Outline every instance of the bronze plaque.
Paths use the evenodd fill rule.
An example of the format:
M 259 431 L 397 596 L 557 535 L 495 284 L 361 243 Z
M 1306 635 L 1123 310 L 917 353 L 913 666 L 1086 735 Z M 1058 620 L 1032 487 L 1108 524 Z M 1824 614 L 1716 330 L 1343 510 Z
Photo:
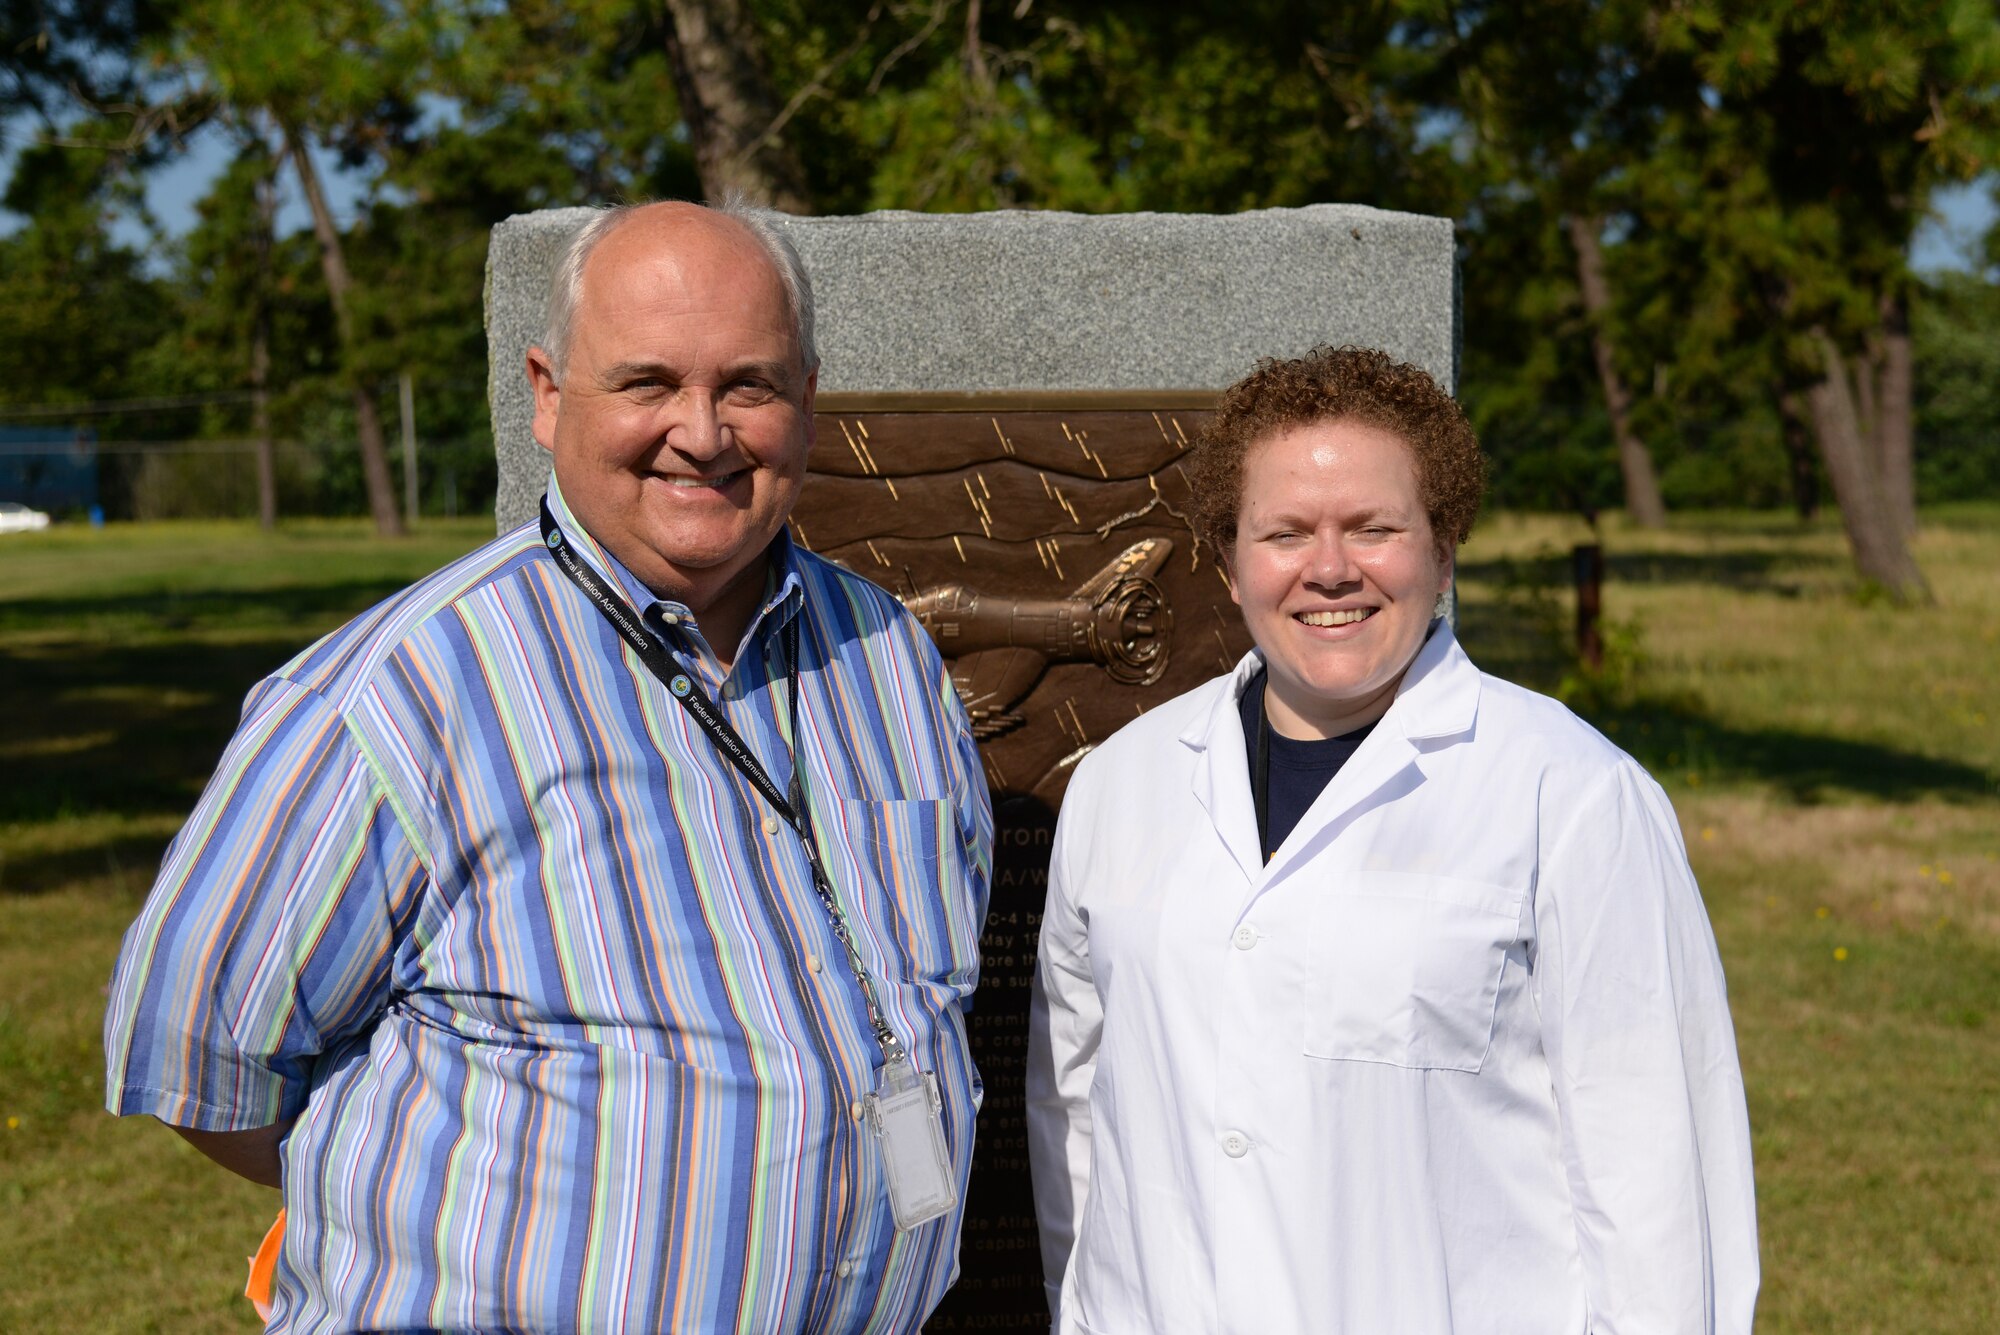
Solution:
M 936 640 L 971 714 L 992 793 L 996 826 L 992 894 L 969 1038 L 987 1089 L 976 1141 L 958 1280 L 926 1331 L 1047 1331 L 1039 1252 L 1029 1179 L 1023 1099 L 1027 1009 L 1056 810 L 1075 763 L 1124 722 L 1232 666 L 1250 646 L 1212 550 L 1196 542 L 1186 518 L 1189 483 L 1180 464 L 1208 396 L 1129 394 L 1037 404 L 1016 394 L 979 413 L 969 395 L 946 411 L 913 411 L 922 401 L 826 402 L 820 415 L 811 471 L 792 523 L 796 540 L 899 594 Z

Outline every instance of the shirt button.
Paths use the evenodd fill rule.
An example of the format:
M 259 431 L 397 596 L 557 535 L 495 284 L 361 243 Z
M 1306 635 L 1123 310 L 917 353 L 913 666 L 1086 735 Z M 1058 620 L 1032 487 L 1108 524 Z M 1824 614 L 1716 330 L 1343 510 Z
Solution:
M 1239 951 L 1247 951 L 1253 949 L 1258 943 L 1258 934 L 1254 928 L 1246 924 L 1237 929 L 1233 937 L 1233 944 Z
M 839 1278 L 844 1279 L 848 1278 L 852 1275 L 854 1267 L 851 1262 L 843 1261 L 836 1267 L 836 1273 Z
M 765 816 L 762 822 L 762 828 L 766 834 L 776 835 L 779 828 L 779 822 L 775 816 Z
M 850 1112 L 852 1120 L 859 1122 L 862 1119 L 864 1110 L 861 1100 L 853 1100 L 850 1105 Z
M 1232 1158 L 1241 1158 L 1246 1155 L 1250 1147 L 1249 1139 L 1239 1132 L 1232 1131 L 1225 1134 L 1221 1143 L 1225 1154 Z
M 679 614 L 674 612 L 662 612 L 659 619 L 662 623 L 669 626 L 679 626 L 681 619 Z
M 820 957 L 812 953 L 808 953 L 805 961 L 810 972 L 817 974 L 821 971 L 822 965 Z

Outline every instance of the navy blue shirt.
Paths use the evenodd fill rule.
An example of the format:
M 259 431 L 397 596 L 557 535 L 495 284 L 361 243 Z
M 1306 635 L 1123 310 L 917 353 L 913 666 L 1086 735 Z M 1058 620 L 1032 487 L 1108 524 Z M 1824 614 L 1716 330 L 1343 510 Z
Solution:
M 1373 729 L 1373 723 L 1334 738 L 1302 740 L 1285 737 L 1273 730 L 1268 732 L 1268 788 L 1265 829 L 1260 832 L 1265 860 L 1273 856 L 1325 787 Z M 1238 703 L 1244 731 L 1253 795 L 1258 783 L 1258 739 L 1263 720 L 1267 673 L 1260 671 L 1247 685 Z

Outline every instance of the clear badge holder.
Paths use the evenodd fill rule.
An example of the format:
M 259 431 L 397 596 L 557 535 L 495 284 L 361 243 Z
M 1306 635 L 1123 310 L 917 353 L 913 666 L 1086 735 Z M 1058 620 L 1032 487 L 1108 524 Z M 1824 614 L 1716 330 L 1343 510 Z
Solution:
M 934 1074 L 917 1072 L 907 1058 L 899 1056 L 882 1067 L 876 1088 L 867 1098 L 867 1121 L 879 1146 L 896 1226 L 904 1232 L 947 1213 L 955 1203 L 956 1192 L 941 1120 L 941 1101 Z

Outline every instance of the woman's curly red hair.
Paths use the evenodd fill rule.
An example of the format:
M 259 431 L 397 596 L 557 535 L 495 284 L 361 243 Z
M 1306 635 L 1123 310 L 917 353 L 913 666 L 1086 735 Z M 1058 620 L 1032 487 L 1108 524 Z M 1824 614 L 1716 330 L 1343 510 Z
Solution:
M 1411 449 L 1420 497 L 1441 555 L 1449 553 L 1469 535 L 1481 502 L 1487 470 L 1475 435 L 1460 406 L 1423 370 L 1370 348 L 1321 346 L 1296 359 L 1266 359 L 1223 393 L 1215 415 L 1200 432 L 1187 464 L 1193 491 L 1193 523 L 1197 536 L 1227 554 L 1234 547 L 1245 460 L 1254 446 L 1285 431 L 1321 422 L 1350 421 L 1389 431 Z

